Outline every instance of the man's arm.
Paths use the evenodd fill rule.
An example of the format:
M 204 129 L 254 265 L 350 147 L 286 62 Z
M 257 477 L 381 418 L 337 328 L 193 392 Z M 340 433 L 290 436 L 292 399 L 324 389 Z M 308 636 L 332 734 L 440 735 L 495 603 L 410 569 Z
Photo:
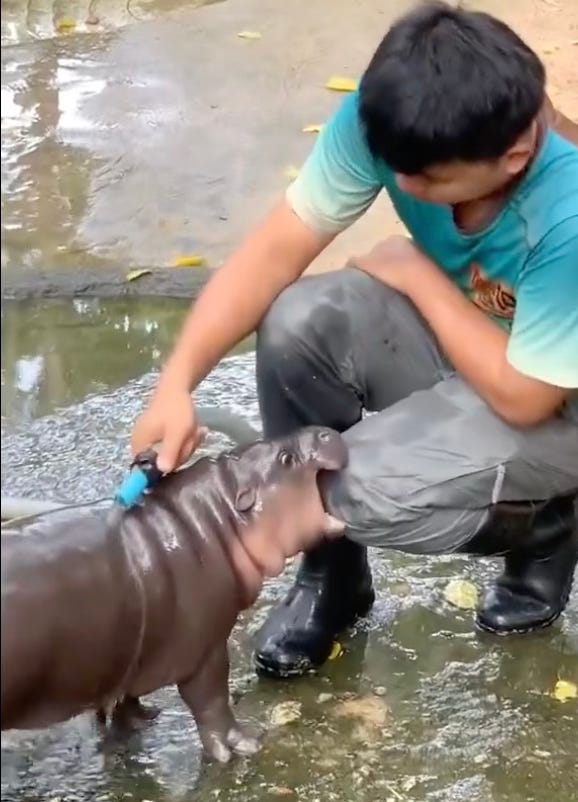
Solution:
M 508 363 L 507 352 L 509 339 L 508 334 L 464 296 L 461 291 L 434 265 L 432 270 L 424 270 L 421 280 L 414 285 L 408 295 L 432 328 L 443 350 L 460 375 L 468 382 L 500 417 L 512 425 L 522 427 L 536 425 L 550 417 L 570 394 L 570 389 L 557 386 L 523 374 Z
M 165 365 L 152 399 L 133 427 L 131 446 L 134 454 L 157 443 L 159 468 L 166 472 L 183 462 L 199 443 L 203 433 L 198 428 L 189 394 L 228 351 L 245 336 L 256 328 L 272 303 L 285 287 L 297 280 L 311 262 L 339 233 L 350 225 L 370 206 L 380 189 L 373 162 L 362 134 L 356 112 L 356 99 L 348 97 L 325 126 L 298 177 L 288 190 L 285 198 L 249 236 L 211 279 L 190 311 L 173 350 Z
M 271 304 L 280 292 L 299 277 L 313 260 L 334 238 L 362 215 L 374 200 L 381 187 L 375 172 L 375 166 L 363 135 L 357 113 L 357 97 L 355 93 L 346 98 L 325 126 L 296 180 L 288 188 L 286 197 L 234 253 L 212 279 L 191 310 L 174 350 L 164 369 L 159 388 L 175 386 L 193 389 L 228 350 L 256 327 Z
M 459 374 L 472 386 L 496 413 L 510 424 L 522 427 L 535 425 L 549 418 L 578 387 L 578 218 L 570 218 L 560 224 L 544 238 L 531 255 L 517 287 L 514 324 L 510 336 L 464 296 L 447 275 L 405 237 L 393 237 L 378 245 L 367 254 L 353 261 L 359 268 L 403 293 L 410 299 L 429 324 L 442 349 Z
M 165 366 L 159 384 L 159 391 L 176 388 L 192 390 L 230 349 L 256 328 L 261 319 L 280 292 L 299 277 L 313 260 L 333 239 L 335 235 L 316 233 L 302 222 L 283 200 L 247 238 L 210 280 L 190 310 L 172 353 Z

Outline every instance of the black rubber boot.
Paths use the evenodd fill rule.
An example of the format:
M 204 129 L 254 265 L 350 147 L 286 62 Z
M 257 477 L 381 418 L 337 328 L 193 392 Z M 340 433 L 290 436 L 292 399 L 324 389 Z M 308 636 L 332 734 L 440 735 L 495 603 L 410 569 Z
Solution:
M 505 555 L 505 566 L 503 572 L 486 595 L 476 617 L 476 623 L 482 630 L 501 635 L 530 632 L 549 626 L 561 615 L 568 601 L 578 560 L 578 527 L 575 515 L 573 497 L 564 497 L 545 502 L 497 505 L 489 520 L 463 550 L 468 553 L 486 556 Z
M 275 608 L 257 635 L 255 661 L 257 674 L 282 678 L 305 674 L 321 666 L 329 657 L 335 638 L 355 622 L 357 618 L 366 615 L 374 602 L 375 596 L 365 548 L 345 538 L 325 542 L 304 556 L 294 584 L 281 604 Z

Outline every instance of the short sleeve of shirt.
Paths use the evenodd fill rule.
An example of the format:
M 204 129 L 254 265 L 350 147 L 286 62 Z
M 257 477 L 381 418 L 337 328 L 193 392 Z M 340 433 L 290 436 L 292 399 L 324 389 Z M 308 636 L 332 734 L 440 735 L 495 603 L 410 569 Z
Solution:
M 573 389 L 578 387 L 578 216 L 574 216 L 560 223 L 545 236 L 531 254 L 520 276 L 516 290 L 516 309 L 507 352 L 507 359 L 514 368 L 526 375 L 556 386 Z
M 338 109 L 324 126 L 318 137 L 314 147 L 296 179 L 288 188 L 286 197 L 290 206 L 300 219 L 314 230 L 326 233 L 338 233 L 354 223 L 371 205 L 382 187 L 377 174 L 373 157 L 366 143 L 358 113 L 358 93 L 352 93 L 345 98 Z

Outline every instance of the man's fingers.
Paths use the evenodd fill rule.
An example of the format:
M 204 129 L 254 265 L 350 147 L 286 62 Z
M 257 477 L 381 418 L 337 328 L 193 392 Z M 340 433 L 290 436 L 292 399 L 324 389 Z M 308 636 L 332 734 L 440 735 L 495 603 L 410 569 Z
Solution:
M 164 473 L 170 472 L 176 469 L 181 461 L 182 455 L 188 440 L 186 430 L 179 428 L 166 435 L 159 449 L 157 461 L 157 467 Z
M 188 460 L 197 447 L 196 437 L 196 433 L 195 435 L 187 437 L 180 449 L 177 466 L 182 465 Z

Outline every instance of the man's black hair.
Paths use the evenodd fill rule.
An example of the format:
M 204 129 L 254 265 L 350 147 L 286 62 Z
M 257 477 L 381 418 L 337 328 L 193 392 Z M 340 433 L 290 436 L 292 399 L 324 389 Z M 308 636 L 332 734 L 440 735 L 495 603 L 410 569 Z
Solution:
M 359 110 L 370 150 L 375 157 L 381 157 L 394 171 L 408 175 L 416 174 L 433 165 L 459 160 L 472 162 L 499 158 L 527 130 L 543 104 L 545 95 L 545 69 L 539 58 L 507 25 L 487 14 L 450 7 L 444 3 L 434 2 L 423 5 L 398 20 L 384 37 L 362 78 L 359 91 Z

